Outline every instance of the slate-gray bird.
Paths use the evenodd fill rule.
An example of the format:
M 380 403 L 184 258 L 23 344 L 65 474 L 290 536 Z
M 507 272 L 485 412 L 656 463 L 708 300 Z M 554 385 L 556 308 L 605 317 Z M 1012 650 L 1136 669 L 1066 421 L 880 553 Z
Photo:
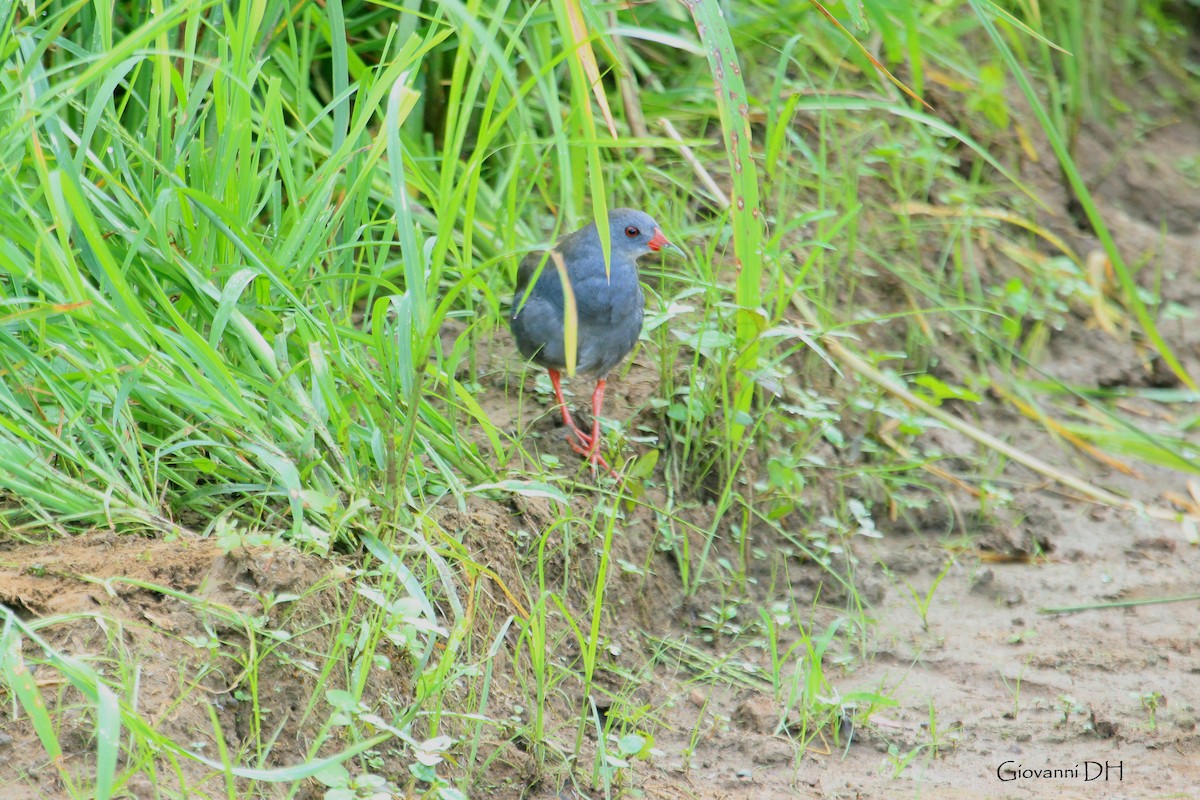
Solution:
M 600 452 L 600 418 L 608 373 L 631 352 L 641 333 L 644 311 L 644 297 L 639 282 L 636 259 L 664 248 L 679 249 L 668 241 L 652 217 L 635 209 L 619 208 L 609 212 L 611 252 L 610 268 L 606 274 L 598 231 L 594 223 L 561 238 L 549 256 L 542 251 L 529 252 L 520 265 L 509 324 L 521 354 L 548 371 L 572 449 L 592 463 L 612 471 Z M 560 255 L 575 298 L 577 315 L 576 372 L 597 378 L 592 400 L 593 428 L 590 434 L 579 428 L 572 419 L 561 389 L 561 374 L 567 364 L 564 336 L 564 297 L 559 273 L 553 254 Z

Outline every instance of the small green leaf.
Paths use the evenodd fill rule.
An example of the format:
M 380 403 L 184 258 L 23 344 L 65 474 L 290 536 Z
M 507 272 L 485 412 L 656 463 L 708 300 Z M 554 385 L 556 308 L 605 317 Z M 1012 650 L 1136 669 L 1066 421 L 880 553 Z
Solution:
M 348 712 L 352 712 L 358 708 L 358 699 L 351 693 L 345 690 L 331 689 L 326 692 L 326 698 L 330 705 L 339 710 Z
M 351 777 L 348 770 L 340 764 L 330 764 L 325 767 L 312 776 L 324 785 L 331 788 L 345 787 Z M 327 793 L 326 798 L 330 796 Z
M 630 757 L 634 757 L 641 753 L 645 747 L 647 742 L 646 738 L 637 734 L 628 734 L 620 738 L 618 745 L 618 750 L 623 756 Z
M 646 479 L 652 474 L 659 460 L 660 454 L 659 450 L 651 450 L 638 457 L 633 465 L 629 469 L 627 474 L 631 477 Z

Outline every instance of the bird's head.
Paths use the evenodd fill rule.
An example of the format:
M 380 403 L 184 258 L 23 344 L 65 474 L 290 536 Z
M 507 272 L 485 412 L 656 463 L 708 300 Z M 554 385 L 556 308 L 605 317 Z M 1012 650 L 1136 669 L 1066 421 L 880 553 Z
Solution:
M 664 248 L 680 252 L 678 247 L 668 241 L 653 218 L 641 211 L 625 208 L 618 208 L 609 212 L 610 238 L 614 260 L 623 256 L 632 260 L 652 252 L 657 252 Z

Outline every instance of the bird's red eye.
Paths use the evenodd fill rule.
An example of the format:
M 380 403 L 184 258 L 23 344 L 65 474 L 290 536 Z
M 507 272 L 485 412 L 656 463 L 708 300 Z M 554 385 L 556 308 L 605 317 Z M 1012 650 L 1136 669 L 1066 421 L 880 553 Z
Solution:
M 640 235 L 640 230 L 636 227 L 630 226 L 625 229 L 626 236 L 630 238 L 634 238 Z

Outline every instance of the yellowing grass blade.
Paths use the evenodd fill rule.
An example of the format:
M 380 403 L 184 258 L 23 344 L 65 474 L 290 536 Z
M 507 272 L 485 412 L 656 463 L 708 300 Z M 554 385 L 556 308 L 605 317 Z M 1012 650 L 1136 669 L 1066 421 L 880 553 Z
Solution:
M 578 0 L 563 0 L 572 35 L 576 46 L 573 54 L 582 67 L 595 96 L 598 105 L 613 139 L 618 138 L 618 134 L 601 79 L 597 61 L 589 39 L 586 23 Z
M 552 249 L 549 254 L 559 275 L 563 293 L 564 327 L 563 338 L 564 336 L 565 368 L 568 376 L 574 376 L 576 367 L 578 336 L 578 316 L 575 296 L 570 281 L 565 263 L 560 253 Z
M 1084 261 L 1066 241 L 1035 221 L 1001 208 L 987 207 L 954 208 L 937 206 L 917 201 L 894 204 L 893 208 L 899 213 L 910 215 L 921 215 L 946 218 L 981 218 L 997 220 L 1026 230 L 1038 236 L 1058 250 L 1076 264 L 1082 266 Z
M 855 46 L 872 64 L 879 71 L 902 92 L 923 105 L 927 109 L 933 110 L 931 106 L 914 92 L 905 84 L 897 78 L 857 39 L 817 0 L 810 0 L 811 4 Z

